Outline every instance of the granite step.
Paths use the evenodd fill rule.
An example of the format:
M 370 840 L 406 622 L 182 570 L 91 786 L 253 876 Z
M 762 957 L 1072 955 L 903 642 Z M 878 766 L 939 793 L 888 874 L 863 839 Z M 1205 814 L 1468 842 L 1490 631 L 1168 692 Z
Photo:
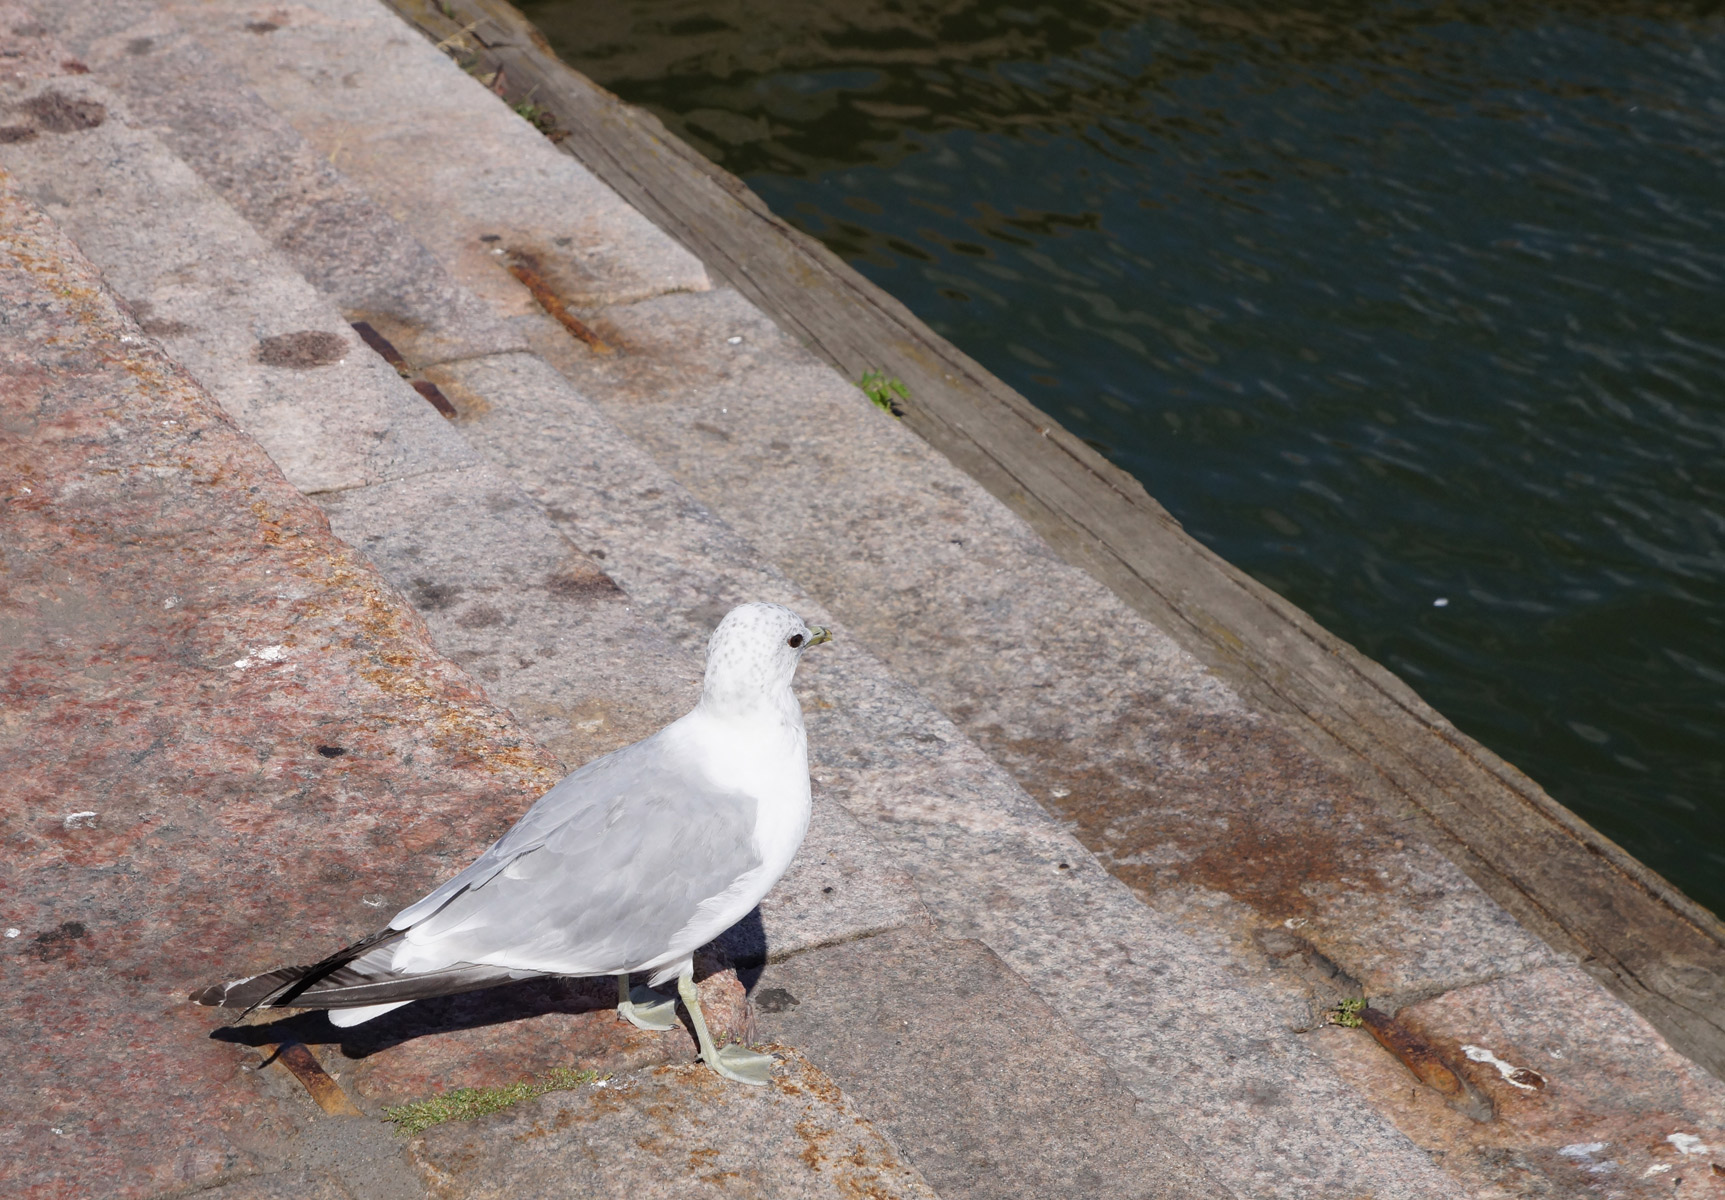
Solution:
M 461 410 L 468 439 L 529 491 L 577 542 L 605 553 L 610 574 L 674 629 L 719 578 L 737 595 L 784 582 L 830 610 L 877 655 L 877 663 L 936 705 L 986 758 L 1072 828 L 1098 861 L 1276 1014 L 1268 1045 L 1295 1044 L 1443 1164 L 1456 1188 L 1590 1188 L 1604 1175 L 1632 1174 L 1647 1194 L 1663 1194 L 1676 1134 L 1720 1127 L 1720 1088 L 1574 964 L 1531 936 L 1427 841 L 1418 822 L 1369 801 L 1082 572 L 1069 567 L 977 486 L 877 411 L 727 288 L 683 289 L 617 303 L 582 285 L 579 233 L 512 241 L 510 226 L 483 204 L 483 188 L 442 176 L 437 193 L 416 184 L 448 121 L 477 122 L 490 104 L 495 140 L 473 150 L 473 174 L 528 178 L 522 162 L 550 151 L 483 91 L 447 73 L 433 121 L 383 120 L 411 109 L 416 77 L 440 69 L 378 22 L 331 3 L 254 49 L 232 22 L 201 37 L 321 151 L 340 152 L 351 182 L 401 204 L 401 222 L 539 353 L 425 364 Z M 1235 1150 L 1239 1125 L 1282 1098 L 1280 1074 L 1185 1090 L 1167 1087 L 1166 1046 L 1145 1035 L 1160 1009 L 1147 1003 L 1140 1018 L 1081 1032 L 1212 1163 Z M 579 340 L 501 280 L 516 255 L 533 260 L 594 337 Z M 1424 1185 L 1367 1134 L 1354 1146 L 1385 1195 Z M 350 64 L 370 53 L 391 66 L 333 92 L 301 64 L 345 54 Z M 1299 1188 L 1299 1171 L 1327 1169 L 1245 1162 L 1226 1177 L 1241 1190 Z M 1384 1038 L 1323 1023 L 1327 1009 L 1350 994 L 1371 1000 Z M 1404 1094 L 1401 1081 L 1421 1078 L 1421 1054 L 1440 1062 L 1468 1102 L 1427 1087 Z M 1583 1130 L 1622 1158 L 1582 1162 L 1557 1129 Z M 1007 950 L 1017 928 L 991 943 L 1034 983 L 1044 959 Z M 1501 1063 L 1564 1082 L 1557 1090 L 1518 1085 Z M 1636 1085 L 1623 1086 L 1623 1047 L 1634 1047 Z M 957 902 L 936 910 L 937 921 L 971 921 Z M 557 212 L 560 189 L 547 186 L 535 208 Z M 440 199 L 461 216 L 420 217 Z M 1209 1063 L 1240 1058 L 1213 1040 Z M 544 370 L 549 362 L 575 387 L 573 397 Z M 655 465 L 676 487 L 644 483 Z M 1564 1024 L 1566 1011 L 1588 1011 L 1586 1026 Z
M 655 721 L 631 709 L 624 662 L 602 695 L 569 664 L 603 663 L 622 626 L 591 629 L 582 643 L 545 627 L 547 599 L 602 577 L 621 585 L 620 603 L 692 663 L 713 616 L 734 599 L 765 595 L 835 617 L 854 638 L 815 672 L 810 724 L 833 821 L 845 827 L 858 933 L 893 927 L 925 903 L 943 935 L 981 938 L 1058 1013 L 1108 997 L 1109 1021 L 1070 1020 L 1075 1035 L 1239 1194 L 1296 1194 L 1315 1186 L 1422 1196 L 1533 1178 L 1563 1189 L 1597 1180 L 1553 1131 L 1570 1128 L 1623 1148 L 1619 1171 L 1670 1165 L 1659 1126 L 1718 1127 L 1718 1089 L 1576 969 L 1529 936 L 1395 815 L 1375 811 L 1090 579 L 1062 563 L 1013 517 L 650 229 L 640 228 L 512 114 L 375 11 L 331 3 L 264 20 L 242 5 L 197 6 L 199 47 L 187 46 L 168 6 L 144 6 L 73 35 L 101 81 L 347 319 L 377 324 L 460 411 L 459 434 L 484 464 L 398 471 L 318 495 L 338 528 L 418 602 L 436 636 L 570 762 Z M 1495 1105 L 1487 1130 L 1431 1089 L 1403 1095 L 1407 1069 L 1363 1033 L 1321 1023 L 1335 1000 L 1363 992 Z M 817 910 L 809 890 L 767 917 L 777 958 L 829 935 L 791 930 Z M 576 341 L 521 282 L 528 269 L 593 335 Z M 1532 1105 L 1495 1060 L 1565 1082 Z M 1636 1046 L 1636 1087 L 1619 1087 L 1621 1050 L 1601 1051 Z M 268 98 L 225 85 L 202 49 Z M 1575 1005 L 1592 1023 L 1567 1030 L 1551 1017 Z M 539 521 L 566 540 L 510 538 Z M 442 152 L 451 129 L 462 131 L 459 169 Z M 1403 1135 L 1441 1158 L 1443 1175 Z
M 1311 1023 L 1308 1004 L 1291 1019 L 1286 997 L 1246 979 L 1250 966 L 1211 930 L 1172 931 L 1115 881 L 998 767 L 881 664 L 850 644 L 810 672 L 819 781 L 906 867 L 944 934 L 980 937 L 1051 1003 L 1063 1008 L 1075 995 L 1106 996 L 1113 1020 L 1083 1029 L 1083 1035 L 1140 1099 L 1179 1119 L 1183 1135 L 1206 1137 L 1205 1154 L 1226 1154 L 1243 1184 L 1292 1194 L 1318 1179 L 1338 1187 L 1373 1186 L 1383 1195 L 1441 1195 L 1451 1187 L 1407 1141 L 1356 1100 L 1292 1032 Z M 413 363 L 468 415 L 489 411 L 497 422 L 464 421 L 461 428 L 496 464 L 537 463 L 536 484 L 550 473 L 568 479 L 568 493 L 542 492 L 541 503 L 577 545 L 602 552 L 604 569 L 675 638 L 695 650 L 716 612 L 733 599 L 766 594 L 819 613 L 815 603 L 585 402 L 540 356 L 509 352 Z M 372 22 L 380 40 L 364 42 L 365 22 L 350 9 L 324 14 L 321 32 L 384 63 L 370 77 L 405 89 L 373 102 L 392 110 L 388 138 L 371 138 L 364 122 L 314 113 L 297 131 L 339 131 L 342 176 L 385 158 L 415 174 L 410 97 L 434 91 L 440 102 L 419 127 L 449 130 L 464 81 L 459 75 L 435 90 L 416 82 L 416 72 L 450 69 L 391 25 Z M 152 25 L 103 32 L 85 53 L 102 71 L 139 72 L 165 49 Z M 345 493 L 327 499 L 333 520 L 404 579 L 405 564 L 363 523 L 374 497 Z M 496 294 L 504 265 L 466 252 L 491 236 L 483 205 L 471 200 L 445 206 L 468 215 L 470 237 L 446 267 L 490 270 L 474 294 Z M 319 188 L 283 189 L 285 198 L 251 195 L 213 170 L 208 177 L 240 211 L 267 211 Z M 544 156 L 547 147 L 519 121 L 487 134 L 511 156 Z M 547 331 L 567 341 L 567 326 L 501 304 L 494 314 L 534 338 Z M 310 279 L 341 279 L 341 272 L 313 261 L 323 247 L 305 242 L 278 245 Z M 235 17 L 233 68 L 258 66 L 257 36 Z M 555 213 L 567 160 L 552 157 L 540 208 Z M 1236 1144 L 1241 1120 L 1271 1129 L 1248 1156 Z M 562 233 L 570 259 L 581 257 L 579 210 Z M 511 158 L 485 174 L 520 180 L 534 174 Z M 321 93 L 319 67 L 292 84 L 308 99 Z M 282 227 L 315 227 L 317 217 L 277 211 Z M 460 121 L 475 123 L 498 108 L 481 91 L 480 104 Z M 537 261 L 552 274 L 575 271 L 544 252 Z M 421 233 L 447 239 L 447 214 Z M 118 53 L 148 36 L 152 54 Z M 371 189 L 378 196 L 400 196 L 398 180 Z M 1354 1138 L 1345 1152 L 1334 1144 L 1338 1124 Z M 1282 1097 L 1278 1112 L 1263 1116 L 1265 1095 Z M 1177 1102 L 1169 1106 L 1169 1079 L 1183 1077 Z M 215 27 L 206 21 L 199 38 L 214 50 Z M 201 161 L 193 145 L 175 144 L 189 163 Z M 292 54 L 300 68 L 319 58 L 300 49 Z M 1279 1045 L 1267 1056 L 1255 1048 L 1265 1038 Z M 1001 896 L 1013 896 L 1017 911 L 1002 912 Z M 750 339 L 730 334 L 723 345 L 745 345 Z M 408 549 L 423 555 L 423 536 Z
M 155 338 L 181 356 L 274 445 L 295 483 L 321 503 L 353 541 L 364 543 L 401 591 L 416 599 L 440 647 L 459 657 L 571 757 L 584 757 L 644 732 L 687 703 L 698 678 L 698 654 L 677 655 L 592 562 L 546 530 L 543 515 L 523 504 L 519 490 L 465 454 L 442 421 L 392 373 L 378 373 L 364 355 L 326 351 L 318 363 L 262 361 L 270 321 L 341 340 L 339 320 L 227 204 L 192 177 L 96 69 L 16 81 L 24 106 L 51 91 L 60 106 L 95 115 L 67 139 L 32 138 L 2 160 L 96 252 L 108 279 L 136 310 L 181 314 L 155 324 Z M 628 1068 L 666 1049 L 595 1044 L 590 1020 L 550 1043 L 543 1030 L 494 1024 L 511 1014 L 596 1016 L 590 998 L 577 991 L 494 1000 L 484 1012 L 440 1011 L 427 1017 L 439 1037 L 414 1039 L 420 1028 L 386 1030 L 382 1043 L 331 1037 L 318 1018 L 275 1022 L 250 1041 L 294 1036 L 324 1046 L 322 1062 L 367 1110 L 454 1084 L 502 1082 L 560 1062 L 579 1049 L 578 1064 Z M 756 936 L 779 959 L 816 945 L 855 944 L 872 932 L 927 920 L 902 868 L 888 862 L 841 808 L 824 804 L 799 864 L 761 911 Z M 371 431 L 342 421 L 347 410 L 384 414 L 429 450 L 414 461 L 338 460 L 346 475 L 288 454 L 296 446 L 365 441 Z M 284 1144 L 272 1163 L 244 1163 L 232 1193 L 348 1186 Z M 1034 1115 L 1006 1103 L 984 1125 L 990 1137 L 1037 1155 Z M 1193 1162 L 1154 1192 L 1171 1196 L 1222 1195 Z M 313 411 L 306 402 L 331 387 L 345 387 L 370 403 Z M 1027 988 L 1002 967 L 994 980 L 1002 1000 L 1033 1008 Z M 393 890 L 365 896 L 366 907 L 386 907 L 404 898 Z M 1158 1165 L 1177 1141 L 1156 1131 L 1158 1158 L 1139 1165 Z M 1069 1035 L 1049 1026 L 1050 1050 L 1071 1048 Z M 994 1195 L 985 1177 L 957 1194 Z M 237 402 L 262 391 L 272 403 L 247 409 Z M 605 691 L 612 665 L 629 684 Z M 478 1078 L 468 1066 L 474 1056 L 488 1060 Z M 343 374 L 354 357 L 368 374 Z M 762 946 L 729 947 L 741 959 Z M 696 1108 L 697 1124 L 717 1119 Z M 296 426 L 296 410 L 315 414 Z
M 16 709 L 5 727 L 6 813 L 22 858 L 9 861 L 6 916 L 32 933 L 8 942 L 6 1133 L 8 1191 L 24 1195 L 424 1195 L 388 1126 L 321 1109 L 286 1073 L 291 1043 L 367 1113 L 456 1086 L 503 1086 L 565 1065 L 616 1074 L 693 1057 L 686 1034 L 645 1034 L 617 1022 L 602 987 L 531 984 L 414 1007 L 415 1015 L 337 1032 L 319 1013 L 228 1028 L 183 1001 L 190 984 L 324 953 L 467 862 L 561 772 L 563 765 L 432 645 L 432 634 L 373 564 L 331 535 L 326 516 L 305 499 L 416 484 L 447 518 L 469 504 L 479 516 L 457 527 L 489 542 L 438 542 L 466 584 L 502 563 L 528 577 L 479 581 L 523 596 L 539 623 L 520 633 L 547 659 L 569 656 L 555 701 L 617 720 L 553 723 L 598 743 L 629 741 L 688 703 L 699 669 L 627 609 L 626 597 L 480 466 L 439 418 L 213 195 L 135 124 L 83 63 L 49 43 L 34 77 L 13 76 L 7 98 L 39 123 L 4 161 L 103 258 L 104 279 L 2 172 L 8 359 L 24 369 L 5 393 L 10 518 L 4 668 Z M 752 929 L 788 952 L 925 919 L 901 873 L 833 811 Z M 817 1071 L 796 1064 L 766 1095 L 777 1125 L 756 1149 L 795 1172 L 810 1119 L 873 1143 L 880 1195 L 932 1194 Z M 745 997 L 731 969 L 702 981 L 708 1015 L 722 1035 L 746 1033 Z M 323 336 L 317 362 L 268 360 L 280 329 Z M 769 1194 L 848 1195 L 812 1164 Z M 727 1118 L 696 1094 L 685 1113 L 698 1126 Z M 235 415 L 269 439 L 276 461 L 231 420 Z M 365 453 L 393 438 L 413 454 Z M 697 1164 L 672 1162 L 672 1178 L 694 1179 Z M 15 12 L 0 14 L 8 29 L 33 28 Z M 204 390 L 164 342 L 210 383 Z M 145 336 L 136 311 L 160 318 Z M 54 812 L 83 797 L 91 811 Z

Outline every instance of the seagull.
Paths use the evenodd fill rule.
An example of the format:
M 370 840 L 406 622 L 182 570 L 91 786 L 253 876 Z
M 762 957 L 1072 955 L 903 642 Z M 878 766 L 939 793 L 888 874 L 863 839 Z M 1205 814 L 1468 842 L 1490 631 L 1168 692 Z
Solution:
M 692 711 L 649 737 L 584 765 L 557 783 L 468 868 L 394 916 L 386 927 L 310 966 L 288 967 L 194 991 L 189 1000 L 214 1008 L 327 1008 L 332 1025 L 350 1028 L 416 1000 L 543 976 L 617 976 L 619 1015 L 642 1029 L 676 1029 L 675 999 L 652 989 L 672 979 L 692 1021 L 703 1062 L 723 1077 L 757 1086 L 768 1082 L 774 1058 L 736 1045 L 715 1049 L 694 987 L 692 953 L 751 911 L 791 864 L 812 814 L 806 734 L 791 680 L 804 652 L 832 636 L 779 604 L 747 603 L 730 610 L 709 639 L 702 695 Z M 638 972 L 648 975 L 646 987 L 629 987 Z

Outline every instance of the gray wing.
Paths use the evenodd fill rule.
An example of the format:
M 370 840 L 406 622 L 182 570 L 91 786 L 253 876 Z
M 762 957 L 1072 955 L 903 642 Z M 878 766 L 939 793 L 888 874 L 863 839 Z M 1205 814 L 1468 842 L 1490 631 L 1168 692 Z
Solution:
M 410 930 L 406 945 L 397 944 L 399 970 L 419 971 L 450 963 L 490 962 L 564 973 L 602 973 L 645 963 L 662 952 L 705 902 L 761 863 L 753 841 L 757 805 L 749 795 L 718 790 L 679 750 L 674 740 L 657 735 L 579 768 L 553 788 L 469 868 L 391 920 L 391 928 Z

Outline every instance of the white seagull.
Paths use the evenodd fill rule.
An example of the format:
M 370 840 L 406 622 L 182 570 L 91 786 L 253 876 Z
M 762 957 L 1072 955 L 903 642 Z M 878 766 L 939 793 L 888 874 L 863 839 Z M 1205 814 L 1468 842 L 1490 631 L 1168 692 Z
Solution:
M 696 1032 L 702 1059 L 721 1076 L 751 1084 L 766 1084 L 774 1059 L 741 1046 L 713 1047 L 693 981 L 692 953 L 751 911 L 789 866 L 805 834 L 811 813 L 806 734 L 791 682 L 803 652 L 832 638 L 779 604 L 749 603 L 730 610 L 709 640 L 703 692 L 693 711 L 640 742 L 595 760 L 566 776 L 467 869 L 393 917 L 387 927 L 309 967 L 290 967 L 198 990 L 189 999 L 206 1006 L 322 1008 L 335 1026 L 355 1026 L 417 999 L 459 993 L 535 976 L 617 976 L 620 1015 L 646 1030 L 676 1028 L 675 999 L 649 989 L 673 978 Z M 648 987 L 629 988 L 631 973 L 648 973 Z

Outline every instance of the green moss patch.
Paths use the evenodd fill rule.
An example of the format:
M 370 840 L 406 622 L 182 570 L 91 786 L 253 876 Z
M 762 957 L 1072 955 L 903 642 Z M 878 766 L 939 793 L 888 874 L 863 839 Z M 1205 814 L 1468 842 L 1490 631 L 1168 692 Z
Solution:
M 1330 1024 L 1351 1028 L 1360 1027 L 1363 1023 L 1360 1013 L 1365 1006 L 1365 1001 L 1361 998 L 1346 998 L 1327 1012 L 1326 1017 Z
M 396 1125 L 397 1134 L 411 1136 L 448 1121 L 470 1119 L 494 1113 L 520 1102 L 557 1090 L 571 1090 L 594 1083 L 599 1078 L 595 1071 L 556 1068 L 533 1079 L 499 1087 L 456 1089 L 438 1096 L 386 1109 L 383 1117 Z

